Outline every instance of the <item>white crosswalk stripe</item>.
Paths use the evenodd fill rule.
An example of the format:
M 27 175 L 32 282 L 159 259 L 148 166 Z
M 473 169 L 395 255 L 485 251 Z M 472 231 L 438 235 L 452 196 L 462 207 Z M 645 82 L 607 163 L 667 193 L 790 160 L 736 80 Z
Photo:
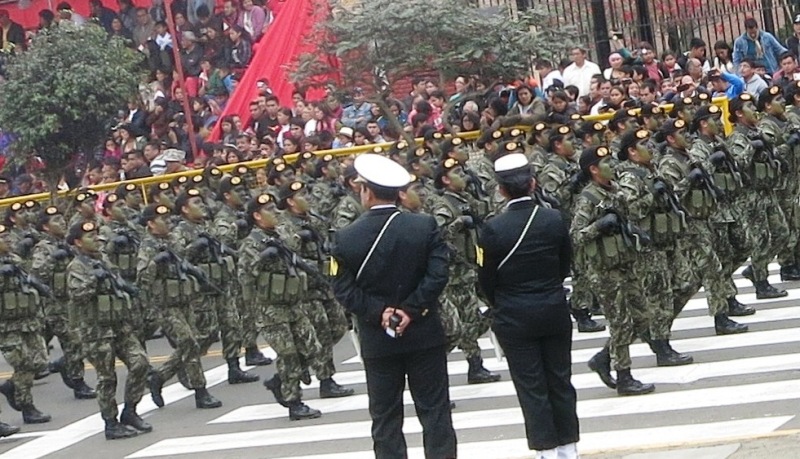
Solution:
M 578 413 L 583 425 L 580 448 L 584 452 L 707 441 L 773 432 L 795 418 L 792 408 L 800 398 L 800 353 L 795 352 L 800 338 L 800 287 L 790 288 L 788 297 L 757 302 L 750 283 L 737 274 L 736 284 L 741 290 L 740 301 L 757 306 L 758 314 L 735 319 L 751 326 L 749 334 L 715 337 L 712 318 L 708 316 L 702 292 L 692 299 L 673 328 L 673 348 L 694 355 L 696 364 L 673 368 L 655 367 L 655 359 L 646 344 L 636 343 L 631 348 L 634 375 L 640 380 L 657 384 L 657 392 L 646 396 L 622 398 L 606 388 L 585 364 L 609 336 L 607 332 L 573 335 L 573 383 L 578 391 Z M 343 361 L 335 378 L 339 383 L 360 388 L 355 396 L 339 399 L 315 400 L 317 381 L 305 389 L 307 404 L 324 412 L 321 419 L 307 423 L 289 423 L 286 410 L 273 402 L 237 407 L 208 421 L 203 434 L 161 440 L 126 457 L 130 458 L 177 457 L 253 449 L 261 457 L 324 459 L 353 459 L 372 457 L 365 377 L 357 356 Z M 467 364 L 457 350 L 450 357 L 448 368 L 451 379 L 451 399 L 458 403 L 452 417 L 459 436 L 459 458 L 518 457 L 528 455 L 522 416 L 505 362 L 494 359 L 490 339 L 480 338 L 487 368 L 503 373 L 503 381 L 482 385 L 466 385 Z M 407 408 L 404 429 L 409 440 L 409 457 L 422 457 L 420 424 L 413 414 L 411 395 L 406 391 L 404 401 Z M 781 286 L 774 264 L 770 282 Z

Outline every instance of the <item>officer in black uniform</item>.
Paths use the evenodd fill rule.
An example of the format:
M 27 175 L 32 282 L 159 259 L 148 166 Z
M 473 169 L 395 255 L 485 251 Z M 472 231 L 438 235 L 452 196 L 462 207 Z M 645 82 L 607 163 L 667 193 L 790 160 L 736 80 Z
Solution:
M 337 232 L 331 269 L 335 297 L 356 318 L 362 356 L 366 373 L 375 454 L 378 459 L 407 458 L 407 446 L 402 432 L 403 418 L 403 393 L 407 377 L 419 420 L 423 428 L 425 458 L 456 458 L 456 438 L 452 423 L 449 399 L 445 335 L 439 316 L 439 297 L 448 281 L 448 251 L 433 217 L 399 211 L 395 204 L 400 189 L 409 183 L 409 174 L 398 164 L 385 157 L 373 154 L 364 154 L 355 159 L 355 167 L 361 187 L 360 200 L 366 211 L 353 223 Z
M 485 223 L 481 230 L 478 249 L 479 283 L 490 304 L 493 318 L 492 328 L 506 357 L 524 416 L 529 449 L 537 451 L 537 457 L 578 458 L 576 443 L 579 438 L 576 391 L 571 383 L 571 344 L 572 329 L 569 306 L 564 291 L 563 282 L 570 272 L 572 253 L 568 229 L 559 211 L 540 207 L 530 198 L 535 185 L 529 163 L 522 153 L 513 153 L 495 160 L 495 173 L 501 194 L 508 200 L 506 211 Z

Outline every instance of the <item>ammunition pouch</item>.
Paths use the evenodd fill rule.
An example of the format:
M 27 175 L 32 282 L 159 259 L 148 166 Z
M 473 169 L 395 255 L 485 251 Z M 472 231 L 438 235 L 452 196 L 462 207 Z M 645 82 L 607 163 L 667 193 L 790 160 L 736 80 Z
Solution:
M 672 245 L 678 238 L 682 234 L 686 232 L 686 227 L 685 220 L 679 215 L 673 212 L 664 212 L 662 213 L 654 213 L 643 220 L 639 223 L 639 227 L 648 233 L 653 243 L 656 247 L 664 247 Z
M 52 293 L 54 298 L 59 299 L 64 299 L 68 297 L 67 284 L 67 276 L 65 271 L 54 272 L 53 278 Z
M 750 168 L 750 175 L 752 187 L 757 190 L 771 190 L 775 189 L 780 172 L 770 164 L 766 162 L 753 161 Z
M 697 219 L 708 219 L 714 211 L 716 204 L 715 199 L 707 189 L 691 189 L 685 196 L 683 202 L 683 206 L 690 217 Z
M 584 251 L 588 261 L 602 269 L 618 269 L 633 262 L 636 256 L 636 252 L 634 248 L 626 246 L 622 234 L 613 234 L 600 237 L 586 244 Z
M 135 280 L 136 276 L 137 266 L 136 267 L 138 261 L 135 253 L 131 254 L 125 253 L 110 256 L 112 262 L 120 269 L 120 274 L 123 279 L 130 280 Z
M 221 289 L 228 283 L 228 277 L 225 265 L 214 263 L 204 263 L 196 266 L 203 271 L 209 282 Z M 216 296 L 221 294 L 210 286 L 200 284 L 200 293 L 204 295 L 212 295 Z
M 736 191 L 741 188 L 737 179 L 733 174 L 729 173 L 717 172 L 713 174 L 713 180 L 717 187 L 726 193 L 730 193 Z
M 0 321 L 7 321 L 27 319 L 35 317 L 37 313 L 37 306 L 36 295 L 28 294 L 18 291 L 8 291 L 3 293 L 0 297 L 1 304 L 0 305 Z
M 271 304 L 276 303 L 292 303 L 302 300 L 306 295 L 308 291 L 308 278 L 305 272 L 300 271 L 297 276 L 293 276 L 280 273 L 276 273 L 262 272 L 257 278 L 255 289 L 254 296 Z
M 86 322 L 100 326 L 110 326 L 121 323 L 127 317 L 128 305 L 127 299 L 119 298 L 112 294 L 97 295 L 95 302 L 86 308 L 83 312 Z

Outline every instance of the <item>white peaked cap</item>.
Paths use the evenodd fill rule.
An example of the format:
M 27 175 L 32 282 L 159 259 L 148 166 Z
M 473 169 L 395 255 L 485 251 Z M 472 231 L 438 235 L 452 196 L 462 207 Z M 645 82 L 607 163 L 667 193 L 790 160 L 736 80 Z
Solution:
M 516 169 L 520 169 L 529 165 L 528 161 L 525 155 L 521 153 L 512 153 L 498 158 L 494 163 L 494 169 L 496 173 L 511 171 Z
M 357 156 L 354 162 L 354 167 L 359 176 L 356 181 L 374 184 L 375 185 L 390 188 L 401 188 L 409 184 L 411 180 L 410 175 L 401 165 L 390 159 L 380 155 L 374 154 L 362 154 Z

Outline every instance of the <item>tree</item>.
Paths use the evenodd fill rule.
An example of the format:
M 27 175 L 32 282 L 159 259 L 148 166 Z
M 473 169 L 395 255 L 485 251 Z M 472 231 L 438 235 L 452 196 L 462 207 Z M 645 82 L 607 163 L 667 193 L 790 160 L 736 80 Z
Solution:
M 4 131 L 14 133 L 16 140 L 12 146 L 15 163 L 24 162 L 33 156 L 39 156 L 45 163 L 44 176 L 53 192 L 63 172 L 76 153 L 89 153 L 103 142 L 109 120 L 136 93 L 139 80 L 141 58 L 118 39 L 109 39 L 104 29 L 92 24 L 80 27 L 63 20 L 59 25 L 36 35 L 29 50 L 13 59 L 7 66 L 8 80 L 0 85 L 0 125 Z
M 432 71 L 439 74 L 441 82 L 459 75 L 478 75 L 487 80 L 508 80 L 523 77 L 531 73 L 534 60 L 542 58 L 550 59 L 562 55 L 574 44 L 575 29 L 571 27 L 557 27 L 557 18 L 538 8 L 525 11 L 513 19 L 507 12 L 480 9 L 465 0 L 361 0 L 349 11 L 337 7 L 312 35 L 318 49 L 314 52 L 299 56 L 291 74 L 295 84 L 308 85 L 321 75 L 328 75 L 334 70 L 322 56 L 336 56 L 340 64 L 340 71 L 346 84 L 372 87 L 380 96 L 374 101 L 385 106 L 389 90 L 396 81 L 411 75 Z

